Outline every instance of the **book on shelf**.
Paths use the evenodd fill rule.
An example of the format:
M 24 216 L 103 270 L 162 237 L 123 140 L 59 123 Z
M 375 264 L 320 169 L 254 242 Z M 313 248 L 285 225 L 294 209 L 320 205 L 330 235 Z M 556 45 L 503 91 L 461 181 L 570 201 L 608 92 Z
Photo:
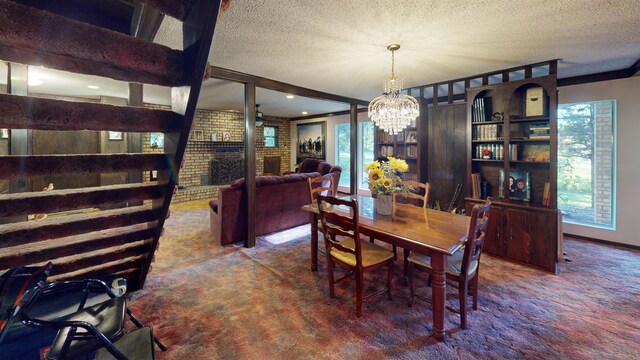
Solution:
M 403 131 L 401 132 L 396 135 L 398 143 L 399 142 L 404 142 L 405 140 L 405 132 Z
M 472 197 L 475 198 L 481 198 L 482 193 L 481 190 L 481 175 L 478 173 L 472 173 Z
M 519 160 L 518 153 L 519 148 L 519 144 L 510 144 L 509 147 L 509 160 L 514 161 Z
M 490 97 L 481 97 L 475 99 L 472 106 L 473 114 L 473 122 L 481 122 L 490 121 L 492 116 L 492 102 Z
M 529 128 L 529 139 L 538 140 L 545 140 L 550 139 L 550 126 L 547 124 L 531 124 Z
M 543 193 L 542 205 L 546 206 L 550 206 L 551 202 L 550 189 L 550 184 L 549 182 L 545 182 Z
M 473 140 L 503 140 L 502 131 L 502 125 L 496 124 L 491 125 L 478 125 L 473 127 Z

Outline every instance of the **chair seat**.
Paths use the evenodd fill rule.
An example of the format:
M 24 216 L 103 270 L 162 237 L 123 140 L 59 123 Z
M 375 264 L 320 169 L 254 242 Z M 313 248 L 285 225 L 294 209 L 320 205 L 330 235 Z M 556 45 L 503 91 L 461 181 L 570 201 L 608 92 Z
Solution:
M 384 262 L 394 257 L 393 252 L 377 245 L 364 241 L 360 241 L 362 258 L 362 266 L 367 267 Z M 344 252 L 332 247 L 330 254 L 336 259 L 354 267 L 356 266 L 356 261 L 355 254 Z M 339 243 L 342 245 L 349 248 L 355 249 L 355 243 L 353 238 L 347 238 Z
M 83 321 L 91 324 L 96 325 L 97 329 L 109 339 L 116 339 L 123 333 L 126 308 L 126 300 L 122 297 L 116 297 L 104 302 L 84 309 L 64 320 L 69 321 Z M 78 355 L 100 348 L 101 344 L 96 340 L 74 340 L 72 341 L 66 354 L 66 357 L 72 358 Z M 70 328 L 66 327 L 59 331 L 51 347 L 48 357 L 50 359 L 57 359 L 64 343 L 69 334 Z M 76 334 L 87 334 L 84 329 L 79 328 Z
M 454 276 L 459 276 L 461 271 L 462 263 L 463 261 L 464 251 L 460 250 L 455 253 L 451 256 L 448 259 L 447 273 Z M 430 257 L 426 255 L 417 254 L 414 252 L 409 256 L 408 261 L 418 265 L 424 267 L 431 269 Z M 468 276 L 472 276 L 477 271 L 478 261 L 473 260 L 469 267 Z

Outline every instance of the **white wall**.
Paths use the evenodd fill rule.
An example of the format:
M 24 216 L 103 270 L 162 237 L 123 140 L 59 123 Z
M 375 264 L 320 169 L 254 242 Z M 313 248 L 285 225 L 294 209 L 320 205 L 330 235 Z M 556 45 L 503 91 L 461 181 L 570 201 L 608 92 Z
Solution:
M 335 155 L 335 125 L 337 124 L 350 122 L 350 115 L 342 115 L 338 116 L 328 117 L 322 118 L 318 118 L 307 120 L 291 121 L 291 153 L 290 162 L 291 170 L 295 170 L 296 160 L 296 152 L 298 139 L 297 136 L 297 125 L 299 124 L 313 122 L 326 121 L 326 160 L 333 165 L 336 164 Z M 366 111 L 358 114 L 358 122 L 362 122 L 369 121 Z
M 616 230 L 613 231 L 564 223 L 564 233 L 640 246 L 640 122 L 640 75 L 631 78 L 563 87 L 559 88 L 559 104 L 589 101 L 617 99 L 617 116 L 616 120 L 617 134 L 616 191 L 615 205 L 616 209 Z

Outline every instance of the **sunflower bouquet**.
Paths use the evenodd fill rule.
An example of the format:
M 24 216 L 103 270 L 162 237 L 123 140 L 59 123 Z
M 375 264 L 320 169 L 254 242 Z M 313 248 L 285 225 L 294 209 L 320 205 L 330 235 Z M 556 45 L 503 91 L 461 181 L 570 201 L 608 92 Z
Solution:
M 390 156 L 387 157 L 388 161 L 374 161 L 366 166 L 364 170 L 368 171 L 368 185 L 373 195 L 381 194 L 385 194 L 389 195 L 395 192 L 404 192 L 410 190 L 406 187 L 396 186 L 397 182 L 402 180 L 401 175 L 408 170 L 408 166 L 405 160 L 399 159 Z

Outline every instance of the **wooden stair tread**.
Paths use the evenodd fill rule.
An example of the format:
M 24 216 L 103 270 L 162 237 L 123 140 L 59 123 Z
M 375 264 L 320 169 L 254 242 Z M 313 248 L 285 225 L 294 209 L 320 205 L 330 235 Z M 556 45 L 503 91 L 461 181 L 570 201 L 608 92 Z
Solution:
M 0 108 L 4 109 L 0 115 L 0 128 L 50 130 L 68 131 L 75 130 L 96 130 L 132 132 L 177 132 L 181 129 L 183 117 L 175 112 L 137 107 L 127 107 L 104 104 L 80 102 L 75 102 L 6 94 L 0 94 Z
M 184 63 L 182 52 L 157 44 L 37 9 L 21 5 L 10 1 L 0 0 L 0 58 L 7 61 L 12 61 L 24 64 L 39 65 L 61 70 L 84 74 L 102 76 L 124 81 L 146 83 L 168 86 L 185 86 Z
M 0 225 L 0 236 L 2 246 L 5 247 L 63 237 L 71 236 L 83 233 L 102 230 L 114 227 L 120 227 L 157 220 L 157 212 L 155 212 L 150 204 L 123 208 L 100 211 L 96 213 L 84 213 L 54 218 L 47 218 L 42 220 L 26 221 L 15 223 Z
M 157 153 L 132 154 L 128 153 L 111 154 L 100 153 L 102 154 L 72 154 L 36 155 L 16 155 L 0 156 L 0 179 L 14 179 L 44 175 L 51 176 L 63 174 L 104 173 L 124 172 L 134 170 L 156 170 L 172 168 L 171 163 L 173 158 L 171 154 Z
M 127 227 L 115 228 L 77 235 L 64 238 L 56 239 L 10 247 L 0 248 L 0 267 L 6 269 L 17 266 L 26 262 L 28 263 L 39 262 L 115 247 L 142 240 L 152 239 L 155 233 L 155 228 L 149 224 L 137 224 Z
M 64 211 L 94 206 L 98 204 L 107 204 L 156 199 L 161 197 L 166 186 L 155 182 L 147 182 L 143 183 L 136 183 L 74 189 L 57 190 L 23 193 L 0 194 L 0 216 L 14 216 Z

